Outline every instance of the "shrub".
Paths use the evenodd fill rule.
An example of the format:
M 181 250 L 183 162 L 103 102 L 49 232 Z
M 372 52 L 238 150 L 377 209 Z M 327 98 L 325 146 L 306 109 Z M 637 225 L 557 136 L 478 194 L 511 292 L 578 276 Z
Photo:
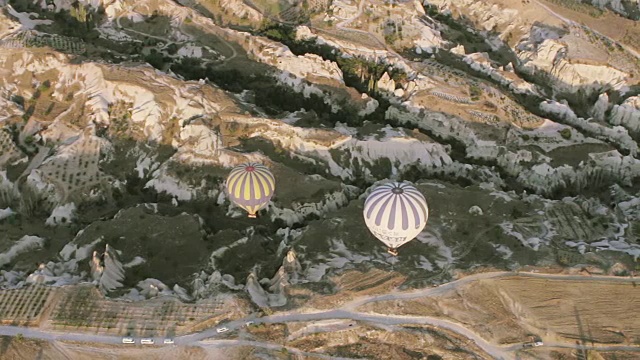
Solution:
M 565 128 L 559 131 L 559 132 L 562 137 L 562 138 L 566 139 L 570 139 L 572 135 L 571 130 L 569 128 Z
M 23 97 L 19 95 L 12 95 L 10 99 L 13 102 L 21 106 L 22 107 L 24 107 L 25 100 L 24 97 Z

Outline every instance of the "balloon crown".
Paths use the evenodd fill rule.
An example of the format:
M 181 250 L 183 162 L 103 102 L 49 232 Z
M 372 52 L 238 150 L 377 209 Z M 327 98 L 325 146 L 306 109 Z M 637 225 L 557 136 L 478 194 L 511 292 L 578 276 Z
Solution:
M 398 187 L 394 187 L 391 191 L 392 193 L 397 195 L 400 194 L 404 193 L 404 190 L 402 188 Z
M 246 171 L 250 172 L 255 170 L 255 167 L 251 165 L 247 166 L 245 168 Z

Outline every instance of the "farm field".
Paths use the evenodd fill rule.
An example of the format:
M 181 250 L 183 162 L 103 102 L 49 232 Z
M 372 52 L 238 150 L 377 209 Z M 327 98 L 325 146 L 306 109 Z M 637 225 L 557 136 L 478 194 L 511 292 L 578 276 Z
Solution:
M 184 303 L 174 298 L 164 298 L 135 302 L 121 301 L 108 299 L 101 295 L 95 286 L 83 285 L 60 288 L 53 288 L 40 285 L 33 285 L 17 290 L 0 290 L 0 322 L 5 325 L 31 326 L 60 331 L 82 332 L 87 331 L 94 333 L 128 336 L 160 336 L 173 337 L 211 326 L 224 319 L 239 315 L 238 310 L 230 310 L 231 298 L 211 298 L 194 304 Z
M 213 298 L 197 304 L 185 304 L 176 299 L 161 299 L 131 303 L 106 299 L 93 287 L 82 286 L 65 289 L 61 292 L 59 300 L 51 314 L 49 323 L 52 328 L 58 330 L 91 331 L 97 333 L 134 336 L 163 336 L 172 337 L 184 333 L 200 322 L 225 316 L 224 303 Z

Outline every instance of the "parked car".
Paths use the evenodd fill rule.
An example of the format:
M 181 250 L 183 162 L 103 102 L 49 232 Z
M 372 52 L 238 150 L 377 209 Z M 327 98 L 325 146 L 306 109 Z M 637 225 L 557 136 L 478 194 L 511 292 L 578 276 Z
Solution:
M 125 344 L 134 344 L 135 342 L 136 341 L 132 338 L 128 337 L 124 337 L 122 340 L 122 343 Z
M 174 344 L 174 340 L 172 339 L 164 339 L 163 343 L 166 344 Z
M 154 340 L 149 338 L 146 338 L 141 340 L 141 344 L 150 345 L 154 344 Z
M 217 333 L 223 333 L 228 331 L 230 330 L 226 327 L 221 327 L 216 329 Z

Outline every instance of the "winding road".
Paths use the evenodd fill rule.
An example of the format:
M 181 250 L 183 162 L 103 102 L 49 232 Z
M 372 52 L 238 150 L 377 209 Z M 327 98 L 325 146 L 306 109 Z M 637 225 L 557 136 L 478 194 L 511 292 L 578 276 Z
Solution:
M 621 283 L 635 283 L 638 279 L 623 277 L 601 276 L 589 276 L 512 272 L 490 272 L 471 275 L 440 286 L 408 291 L 395 291 L 382 295 L 363 296 L 352 300 L 339 308 L 330 310 L 301 312 L 297 311 L 284 312 L 259 318 L 252 316 L 220 324 L 230 330 L 224 335 L 218 333 L 216 328 L 174 338 L 175 345 L 184 345 L 208 347 L 252 346 L 276 350 L 285 349 L 290 352 L 302 355 L 311 355 L 300 350 L 275 343 L 237 339 L 220 339 L 220 337 L 247 326 L 247 321 L 252 321 L 256 324 L 267 324 L 317 321 L 311 332 L 335 331 L 336 323 L 323 321 L 341 319 L 365 322 L 382 328 L 397 329 L 396 325 L 428 325 L 448 330 L 472 341 L 480 348 L 495 359 L 514 359 L 516 351 L 522 348 L 522 344 L 499 345 L 491 343 L 472 330 L 456 322 L 429 316 L 408 316 L 361 312 L 357 310 L 360 306 L 374 302 L 420 298 L 442 294 L 474 281 L 516 276 L 524 278 L 533 278 L 560 281 L 601 281 Z M 124 346 L 121 336 L 99 335 L 83 333 L 73 333 L 15 326 L 0 326 L 0 335 L 13 336 L 20 334 L 24 337 L 49 341 L 74 341 Z M 583 345 L 545 340 L 545 347 L 555 348 L 592 349 L 607 351 L 621 351 L 640 352 L 640 346 L 618 345 Z M 170 346 L 163 343 L 164 338 L 154 337 L 156 346 Z
M 492 272 L 472 275 L 440 286 L 408 291 L 395 291 L 382 295 L 361 296 L 336 309 L 321 311 L 303 312 L 297 311 L 285 312 L 259 318 L 249 317 L 236 320 L 223 324 L 231 331 L 238 330 L 246 326 L 246 322 L 250 320 L 258 324 L 266 324 L 319 321 L 341 319 L 366 322 L 383 326 L 390 326 L 410 324 L 433 326 L 451 331 L 472 341 L 485 352 L 496 359 L 511 359 L 515 357 L 514 352 L 522 348 L 522 344 L 500 345 L 493 344 L 474 331 L 456 322 L 429 316 L 406 316 L 359 312 L 358 308 L 366 304 L 384 301 L 412 299 L 440 295 L 474 281 L 514 276 L 562 281 L 600 281 L 630 283 L 635 283 L 637 279 L 620 277 L 564 275 L 508 272 Z M 121 336 L 99 335 L 84 333 L 74 333 L 15 326 L 0 326 L 0 335 L 15 336 L 20 334 L 24 337 L 49 341 L 74 341 L 124 346 Z M 217 339 L 224 334 L 218 334 L 216 327 L 200 332 L 174 338 L 175 345 L 192 345 L 204 347 L 219 347 L 252 346 L 276 350 L 285 349 L 294 354 L 319 356 L 319 354 L 310 354 L 297 349 L 273 343 L 257 341 L 229 339 Z M 615 350 L 640 352 L 640 346 L 616 345 L 591 346 L 568 343 L 545 341 L 545 347 L 581 349 Z M 341 30 L 370 34 L 365 31 L 345 27 L 362 15 L 365 0 L 360 0 L 357 13 L 354 17 L 343 20 L 335 26 Z M 181 43 L 166 38 L 143 33 L 132 29 L 125 29 L 133 33 L 167 42 Z M 574 22 L 559 15 L 545 5 L 533 0 L 543 8 L 567 23 L 580 26 Z M 41 148 L 40 152 L 31 164 L 39 164 L 49 152 Z M 235 48 L 225 40 L 219 37 L 232 50 L 232 56 L 225 59 L 225 63 L 237 56 Z M 121 28 L 120 18 L 134 9 L 135 5 L 116 17 L 115 23 Z M 154 337 L 156 346 L 163 345 L 164 338 Z M 640 58 L 637 52 L 622 45 L 627 51 Z M 318 325 L 314 331 L 321 331 L 323 326 L 334 326 L 330 324 Z M 389 50 L 384 43 L 384 47 L 391 54 L 400 56 Z M 446 266 L 440 274 L 449 270 Z M 474 247 L 470 246 L 464 250 L 469 251 Z

